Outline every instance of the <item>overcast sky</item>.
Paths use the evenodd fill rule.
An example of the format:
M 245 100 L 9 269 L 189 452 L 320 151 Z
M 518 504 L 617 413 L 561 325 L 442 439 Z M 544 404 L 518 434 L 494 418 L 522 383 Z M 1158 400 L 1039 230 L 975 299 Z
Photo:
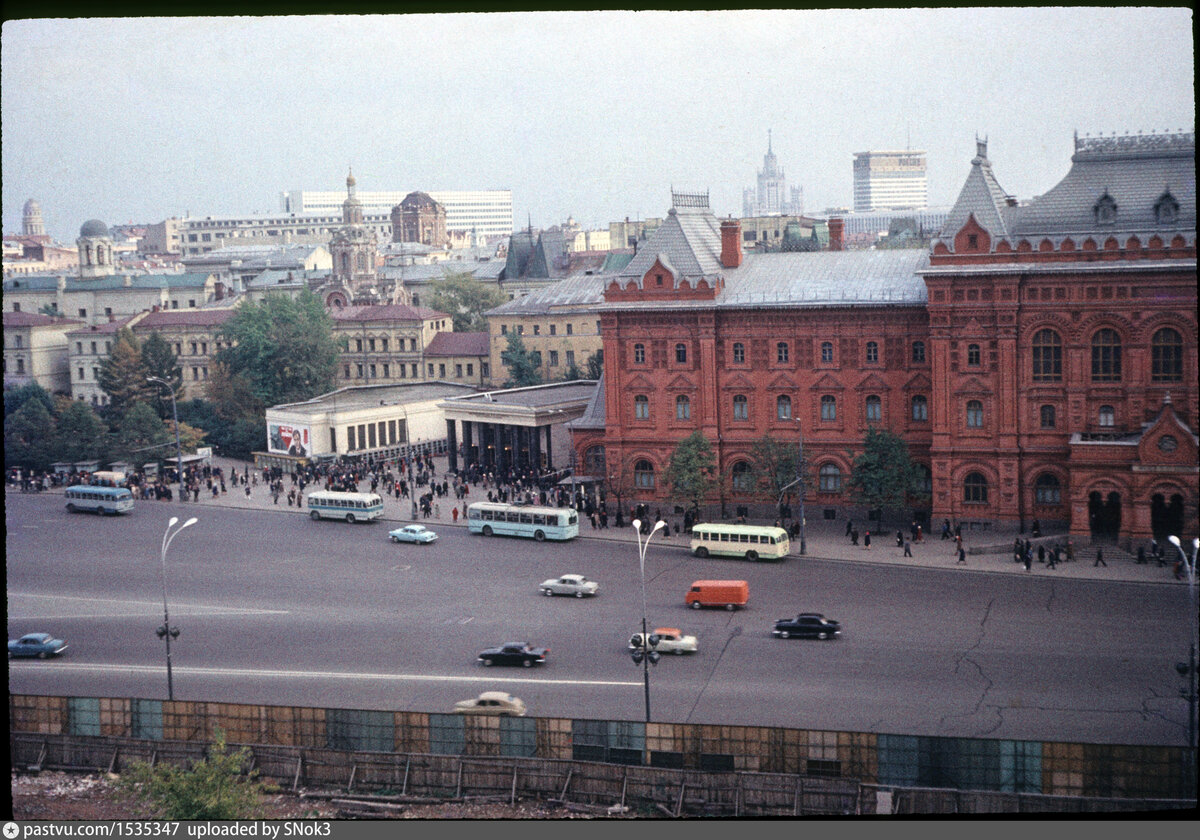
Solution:
M 168 217 L 278 212 L 281 190 L 342 190 L 351 165 L 360 191 L 512 189 L 517 225 L 550 226 L 571 217 L 591 228 L 627 217 L 663 216 L 672 190 L 709 191 L 716 213 L 740 215 L 743 188 L 754 184 L 772 130 L 773 148 L 791 186 L 803 186 L 807 212 L 852 204 L 852 153 L 905 147 L 927 151 L 930 205 L 952 204 L 970 166 L 976 134 L 988 137 L 990 158 L 1002 187 L 1023 199 L 1049 190 L 1068 170 L 1074 134 L 1194 130 L 1193 45 L 1190 9 L 1061 9 L 507 13 L 398 16 L 70 19 L 6 21 L 0 49 L 4 233 L 20 233 L 23 202 L 38 199 L 50 235 L 72 244 L 83 221 L 153 223 Z

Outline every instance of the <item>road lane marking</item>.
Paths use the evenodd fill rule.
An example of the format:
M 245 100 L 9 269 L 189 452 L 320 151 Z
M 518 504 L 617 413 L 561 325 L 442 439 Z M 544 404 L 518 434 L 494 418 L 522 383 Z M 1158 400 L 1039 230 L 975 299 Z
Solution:
M 200 677 L 211 676 L 237 677 L 242 679 L 254 676 L 317 679 L 344 679 L 386 681 L 493 683 L 502 682 L 563 685 L 628 687 L 642 685 L 641 681 L 574 680 L 566 679 L 540 679 L 501 676 L 492 668 L 487 669 L 487 676 L 469 676 L 313 671 L 200 667 L 175 665 L 172 670 L 176 674 L 186 674 Z M 95 671 L 128 674 L 161 675 L 164 666 L 74 663 L 55 661 L 19 662 L 9 661 L 10 671 Z
M 93 598 L 88 597 L 11 592 L 8 596 L 9 602 L 9 620 L 97 618 L 111 618 L 131 616 L 141 616 L 161 608 L 161 602 L 134 601 L 123 599 Z M 171 603 L 171 609 L 180 615 L 231 616 L 288 615 L 290 611 L 258 608 L 241 608 L 182 603 Z M 66 602 L 79 605 L 80 610 L 86 605 L 97 607 L 105 611 L 94 613 L 71 612 Z M 38 610 L 48 610 L 52 606 L 60 607 L 58 612 L 35 612 Z M 48 601 L 52 603 L 42 607 L 37 606 L 36 601 Z M 107 609 L 102 605 L 114 605 Z M 22 610 L 34 612 L 22 614 Z

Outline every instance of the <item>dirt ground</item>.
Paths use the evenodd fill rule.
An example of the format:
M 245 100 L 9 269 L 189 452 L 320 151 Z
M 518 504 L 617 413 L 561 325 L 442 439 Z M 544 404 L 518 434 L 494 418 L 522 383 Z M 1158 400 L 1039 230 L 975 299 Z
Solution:
M 112 779 L 102 774 L 84 775 L 50 771 L 34 775 L 11 773 L 12 819 L 19 820 L 122 820 L 144 818 L 145 814 L 133 813 L 135 807 L 119 797 Z M 440 819 L 498 820 L 519 819 L 577 819 L 604 818 L 604 814 L 578 813 L 556 805 L 534 802 L 519 802 L 514 805 L 486 802 L 451 802 L 435 804 L 398 804 L 367 817 L 358 808 L 350 808 L 326 798 L 311 798 L 289 793 L 267 795 L 264 801 L 262 818 L 280 820 L 303 819 Z M 345 794 L 345 799 L 366 798 Z

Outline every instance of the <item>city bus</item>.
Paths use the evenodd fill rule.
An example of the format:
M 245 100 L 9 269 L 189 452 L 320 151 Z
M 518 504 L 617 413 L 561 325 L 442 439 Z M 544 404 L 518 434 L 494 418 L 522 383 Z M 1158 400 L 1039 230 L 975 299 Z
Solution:
M 549 540 L 569 540 L 578 536 L 578 515 L 576 509 L 484 502 L 476 502 L 468 506 L 467 519 L 470 532 L 487 536 L 500 535 L 530 537 L 538 541 Z
M 382 499 L 378 494 L 332 491 L 314 491 L 306 496 L 311 519 L 318 520 L 322 518 L 343 519 L 349 523 L 374 520 L 381 517 L 383 509 Z
M 65 493 L 67 511 L 71 512 L 82 511 L 89 511 L 104 515 L 115 515 L 127 513 L 133 509 L 134 501 L 132 493 L 128 488 L 86 485 L 75 485 L 68 488 Z
M 752 561 L 781 559 L 788 554 L 790 547 L 787 531 L 779 527 L 736 524 L 698 523 L 692 527 L 690 549 L 695 556 L 703 558 L 711 555 L 741 557 Z

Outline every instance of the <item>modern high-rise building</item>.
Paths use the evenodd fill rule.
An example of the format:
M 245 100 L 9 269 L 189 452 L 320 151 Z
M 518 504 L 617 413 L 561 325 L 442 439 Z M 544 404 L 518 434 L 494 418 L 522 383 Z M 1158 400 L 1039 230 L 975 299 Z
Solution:
M 854 212 L 909 209 L 918 211 L 927 207 L 926 152 L 914 150 L 899 151 L 871 151 L 855 153 L 853 170 Z
M 477 190 L 473 191 L 424 191 L 446 209 L 446 227 L 447 231 L 474 232 L 481 236 L 512 235 L 513 229 L 512 190 Z M 346 195 L 337 191 L 294 190 L 280 193 L 281 209 L 284 213 L 301 215 L 339 213 Z M 373 215 L 380 214 L 390 219 L 391 210 L 411 194 L 411 191 L 362 191 L 357 194 L 368 220 Z

